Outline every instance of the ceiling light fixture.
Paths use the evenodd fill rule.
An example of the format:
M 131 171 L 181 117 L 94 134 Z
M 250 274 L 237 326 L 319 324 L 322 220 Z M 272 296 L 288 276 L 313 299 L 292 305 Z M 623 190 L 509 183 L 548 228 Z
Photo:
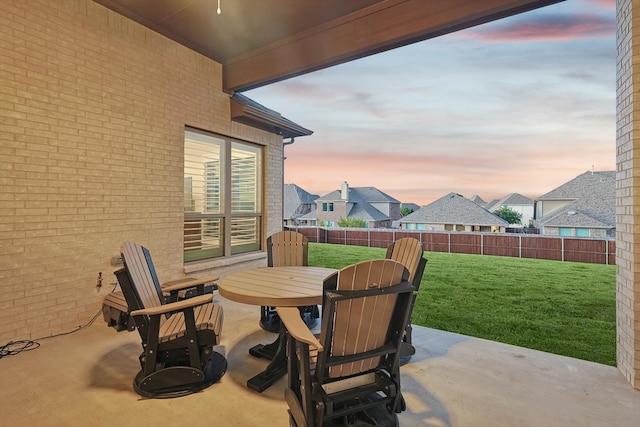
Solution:
M 217 0 L 217 8 L 216 12 L 219 16 L 221 13 L 220 0 Z

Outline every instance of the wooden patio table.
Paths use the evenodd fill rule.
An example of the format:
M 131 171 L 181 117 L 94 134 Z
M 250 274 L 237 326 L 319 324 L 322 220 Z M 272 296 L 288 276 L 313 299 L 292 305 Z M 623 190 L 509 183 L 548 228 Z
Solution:
M 229 275 L 221 279 L 218 285 L 220 295 L 233 301 L 260 306 L 301 307 L 322 304 L 323 286 L 325 279 L 338 272 L 337 270 L 323 267 L 297 267 L 264 267 L 243 271 Z M 262 392 L 287 372 L 286 350 L 285 352 L 287 329 L 281 325 L 278 337 L 274 343 L 264 346 L 260 345 L 251 349 L 250 353 L 255 356 L 272 358 L 265 370 L 247 381 L 247 386 L 255 391 Z

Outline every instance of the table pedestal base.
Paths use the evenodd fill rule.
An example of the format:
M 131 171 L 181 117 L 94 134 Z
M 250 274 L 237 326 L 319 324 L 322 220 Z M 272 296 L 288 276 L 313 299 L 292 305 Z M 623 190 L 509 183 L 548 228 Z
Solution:
M 250 348 L 249 352 L 252 356 L 265 359 L 272 360 L 277 351 L 280 340 L 279 336 L 275 341 L 269 344 L 258 344 Z
M 259 344 L 250 349 L 250 354 L 256 357 L 260 357 L 270 359 L 271 361 L 265 370 L 259 374 L 251 378 L 247 382 L 247 387 L 255 391 L 262 392 L 287 373 L 286 346 L 286 329 L 281 326 L 278 337 L 273 343 L 265 345 Z

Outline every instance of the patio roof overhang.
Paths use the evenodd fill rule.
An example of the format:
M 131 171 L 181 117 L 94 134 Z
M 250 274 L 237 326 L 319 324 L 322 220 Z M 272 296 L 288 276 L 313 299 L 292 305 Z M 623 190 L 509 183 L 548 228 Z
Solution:
M 254 88 L 377 53 L 559 2 L 564 0 L 334 0 L 312 1 L 288 0 L 221 0 L 221 15 L 216 14 L 217 0 L 93 0 L 98 3 L 222 64 L 224 77 L 223 90 L 229 94 Z

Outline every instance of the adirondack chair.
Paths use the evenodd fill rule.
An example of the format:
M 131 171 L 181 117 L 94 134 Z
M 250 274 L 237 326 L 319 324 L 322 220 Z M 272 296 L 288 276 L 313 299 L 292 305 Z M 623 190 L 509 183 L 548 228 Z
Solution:
M 133 386 L 136 392 L 145 397 L 158 397 L 162 398 L 182 396 L 199 391 L 218 381 L 226 373 L 227 363 L 225 357 L 212 349 L 219 343 L 223 320 L 222 306 L 213 303 L 212 294 L 205 294 L 173 302 L 166 302 L 154 271 L 149 268 L 151 259 L 148 249 L 134 243 L 125 243 L 122 248 L 124 267 L 115 272 L 123 294 L 141 338 L 143 351 L 139 358 L 141 369 L 133 381 Z M 171 292 L 180 290 L 180 285 L 174 285 Z
M 172 302 L 183 299 L 190 298 L 194 296 L 206 294 L 212 294 L 217 288 L 218 276 L 211 276 L 200 278 L 187 277 L 163 283 L 159 282 L 153 262 L 148 250 L 144 249 L 147 255 L 146 260 L 155 287 L 160 288 L 165 302 Z M 102 308 L 103 318 L 107 325 L 114 328 L 118 332 L 126 330 L 132 332 L 135 328 L 135 323 L 130 316 L 130 311 L 122 291 L 114 291 L 107 294 L 103 299 Z M 123 262 L 126 262 L 127 251 L 135 246 L 122 247 L 124 252 L 122 255 Z M 128 255 L 133 258 L 134 253 Z
M 308 266 L 308 239 L 300 233 L 288 230 L 284 230 L 273 234 L 267 238 L 268 267 L 296 266 Z M 274 307 L 261 306 L 260 321 L 260 326 L 264 329 L 271 332 L 278 333 L 280 326 L 280 321 Z M 311 328 L 316 324 L 319 317 L 319 311 L 317 306 L 300 307 L 301 314 Z
M 415 348 L 412 344 L 412 312 L 425 268 L 428 260 L 423 257 L 424 251 L 421 244 L 417 239 L 411 238 L 402 238 L 390 244 L 387 249 L 386 258 L 401 262 L 409 270 L 409 280 L 415 287 L 415 291 L 412 300 L 410 313 L 402 343 L 400 355 L 401 355 L 400 364 L 403 365 L 409 362 L 411 358 L 415 353 Z
M 288 333 L 288 386 L 285 391 L 291 426 L 317 427 L 327 425 L 366 425 L 368 419 L 372 425 L 398 425 L 397 414 L 406 408 L 401 393 L 399 366 L 399 349 L 409 313 L 414 286 L 408 280 L 409 273 L 403 265 L 393 260 L 384 259 L 361 262 L 345 268 L 325 281 L 320 338 L 316 337 L 304 323 L 295 308 L 278 307 L 277 311 Z

